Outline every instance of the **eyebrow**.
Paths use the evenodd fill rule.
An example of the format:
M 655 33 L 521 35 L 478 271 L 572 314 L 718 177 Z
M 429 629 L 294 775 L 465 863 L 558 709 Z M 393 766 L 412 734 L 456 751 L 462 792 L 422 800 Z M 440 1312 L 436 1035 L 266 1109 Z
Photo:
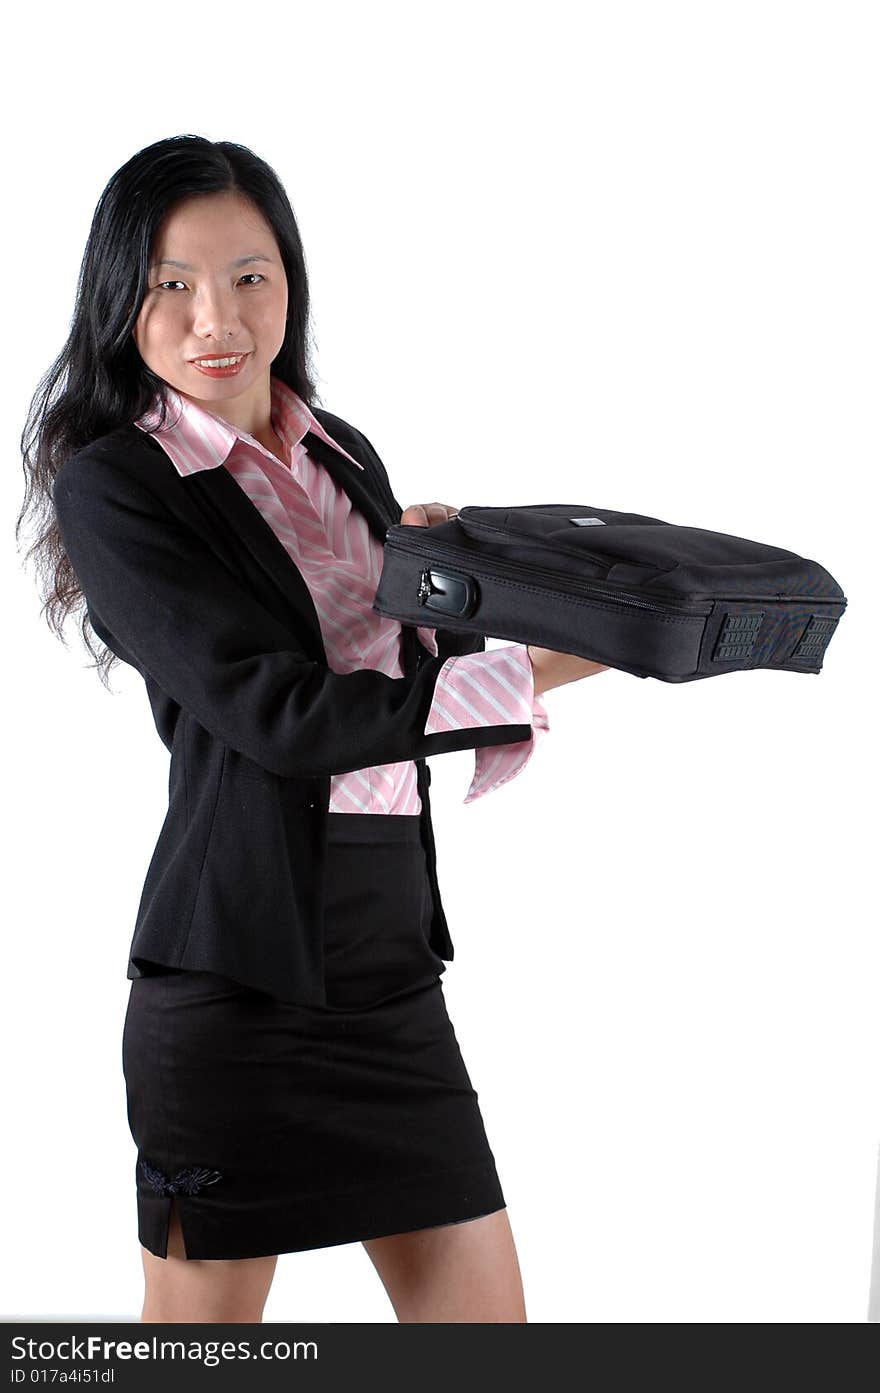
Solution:
M 232 261 L 227 269 L 237 268 L 253 262 L 264 262 L 269 263 L 272 259 L 260 254 L 249 254 Z M 188 271 L 196 270 L 197 268 L 187 263 L 169 258 L 154 261 L 150 265 L 150 269 L 154 270 L 163 265 L 167 265 Z

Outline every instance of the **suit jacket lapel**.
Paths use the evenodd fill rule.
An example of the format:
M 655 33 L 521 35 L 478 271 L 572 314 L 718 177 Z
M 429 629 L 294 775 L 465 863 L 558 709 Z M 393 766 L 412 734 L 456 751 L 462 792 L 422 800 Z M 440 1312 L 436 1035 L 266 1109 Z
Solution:
M 310 431 L 304 437 L 305 448 L 320 461 L 334 480 L 350 497 L 354 506 L 363 513 L 372 532 L 383 546 L 389 526 L 400 522 L 400 509 L 395 499 L 375 483 L 368 466 L 361 471 L 337 450 Z M 404 675 L 413 675 L 423 660 L 426 650 L 418 640 L 415 627 L 404 623 L 401 634 L 401 661 Z
M 194 499 L 209 520 L 212 539 L 220 542 L 233 564 L 244 568 L 247 578 L 275 614 L 285 623 L 301 630 L 304 621 L 310 635 L 313 656 L 326 664 L 327 660 L 317 613 L 305 580 L 289 553 L 254 503 L 226 468 L 220 466 L 191 474 L 184 479 L 188 495 Z M 382 495 L 371 486 L 371 477 L 310 431 L 303 440 L 309 453 L 316 457 L 364 516 L 374 536 L 383 544 L 388 526 L 399 521 Z
M 390 505 L 374 484 L 366 467 L 361 471 L 338 451 L 309 430 L 304 438 L 303 442 L 309 454 L 317 458 L 333 479 L 350 497 L 354 506 L 363 513 L 372 531 L 379 541 L 384 543 L 388 527 L 399 522 L 399 515 L 392 512 Z

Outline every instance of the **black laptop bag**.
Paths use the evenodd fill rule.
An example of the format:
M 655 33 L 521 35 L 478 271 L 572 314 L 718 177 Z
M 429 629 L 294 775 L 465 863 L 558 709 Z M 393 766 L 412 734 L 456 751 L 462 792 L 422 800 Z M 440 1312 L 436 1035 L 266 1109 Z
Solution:
M 818 674 L 827 647 L 847 604 L 841 588 L 822 566 L 785 549 L 723 533 L 667 523 L 658 518 L 582 505 L 549 504 L 509 507 L 466 506 L 446 522 L 427 527 L 398 524 L 387 529 L 383 567 L 372 609 L 406 624 L 472 632 L 575 654 L 641 677 L 681 683 L 743 669 L 765 668 Z

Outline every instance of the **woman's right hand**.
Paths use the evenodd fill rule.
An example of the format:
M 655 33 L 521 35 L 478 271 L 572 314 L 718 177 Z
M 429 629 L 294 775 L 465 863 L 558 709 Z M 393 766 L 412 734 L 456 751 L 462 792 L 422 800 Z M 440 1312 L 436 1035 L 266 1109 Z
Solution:
M 538 696 L 548 690 L 597 673 L 608 669 L 607 665 L 572 654 L 526 645 L 533 672 L 535 696 Z

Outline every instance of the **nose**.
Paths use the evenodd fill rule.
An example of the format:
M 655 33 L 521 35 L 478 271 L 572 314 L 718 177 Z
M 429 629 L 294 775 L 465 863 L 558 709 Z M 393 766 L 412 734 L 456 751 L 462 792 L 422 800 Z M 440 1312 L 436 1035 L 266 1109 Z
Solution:
M 199 338 L 212 338 L 220 341 L 234 335 L 240 323 L 235 301 L 234 294 L 218 290 L 201 290 L 195 300 L 193 328 L 194 335 Z

